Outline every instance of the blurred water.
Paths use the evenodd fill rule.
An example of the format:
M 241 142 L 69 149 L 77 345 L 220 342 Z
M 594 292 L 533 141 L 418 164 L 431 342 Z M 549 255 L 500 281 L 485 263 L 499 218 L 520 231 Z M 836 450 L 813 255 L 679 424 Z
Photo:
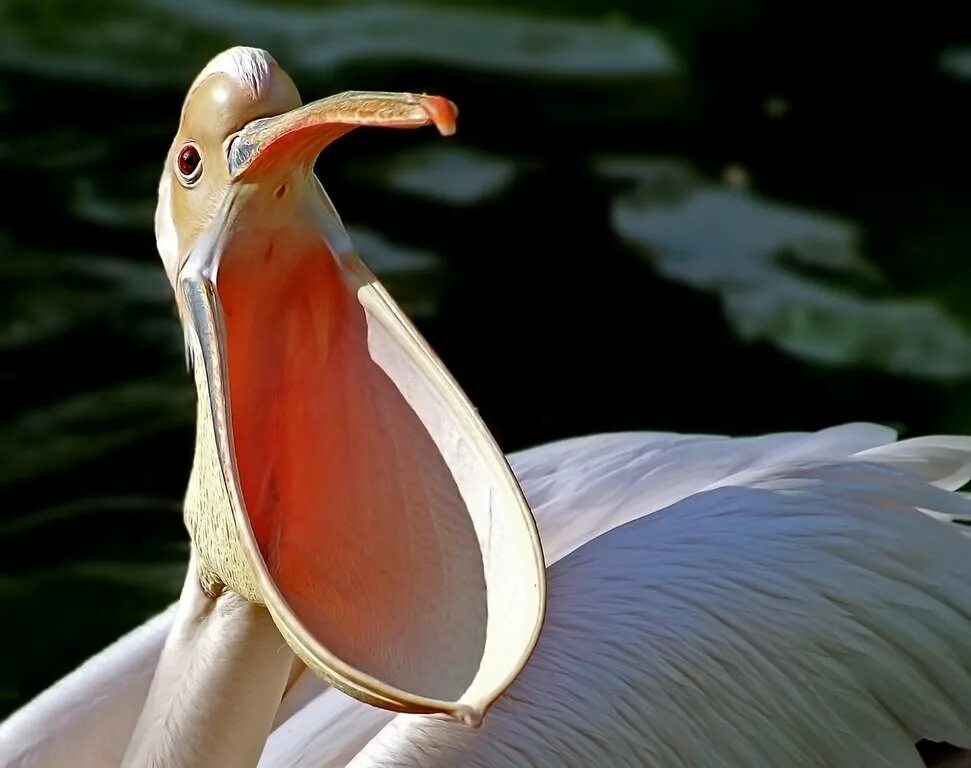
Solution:
M 685 164 L 677 161 L 611 160 L 602 165 L 607 178 L 634 180 L 637 186 L 615 198 L 612 220 L 616 233 L 641 251 L 663 276 L 721 297 L 727 321 L 744 342 L 767 340 L 797 358 L 833 365 L 862 365 L 904 375 L 941 380 L 971 376 L 971 336 L 959 320 L 931 298 L 894 296 L 884 275 L 862 253 L 860 228 L 834 217 L 762 199 L 748 191 L 703 181 Z
M 8 617 L 0 651 L 0 714 L 175 597 L 185 551 L 179 508 L 191 458 L 193 398 L 170 294 L 155 253 L 151 222 L 157 180 L 186 85 L 211 55 L 234 43 L 266 46 L 293 75 L 306 99 L 351 88 L 442 92 L 460 104 L 459 134 L 446 142 L 429 132 L 357 132 L 327 152 L 317 167 L 357 246 L 422 328 L 507 449 L 580 432 L 634 428 L 736 433 L 812 428 L 850 419 L 873 419 L 911 431 L 971 432 L 971 340 L 968 115 L 971 41 L 945 13 L 917 10 L 874 35 L 868 14 L 825 3 L 618 2 L 605 11 L 602 3 L 345 3 L 154 0 L 6 0 L 0 7 L 0 169 L 6 188 L 0 223 L 0 611 Z

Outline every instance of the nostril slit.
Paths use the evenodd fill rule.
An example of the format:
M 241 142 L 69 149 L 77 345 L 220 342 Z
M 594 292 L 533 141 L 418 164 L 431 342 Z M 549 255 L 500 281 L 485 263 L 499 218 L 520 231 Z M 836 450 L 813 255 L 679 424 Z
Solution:
M 277 188 L 275 192 L 275 198 L 280 199 L 285 195 L 288 187 L 284 184 Z

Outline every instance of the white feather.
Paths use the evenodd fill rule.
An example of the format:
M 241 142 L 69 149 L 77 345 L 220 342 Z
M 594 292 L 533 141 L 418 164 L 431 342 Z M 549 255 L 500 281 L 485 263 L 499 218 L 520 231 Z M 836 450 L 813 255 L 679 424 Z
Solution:
M 231 76 L 244 86 L 254 101 L 259 100 L 265 95 L 271 83 L 270 70 L 276 63 L 272 56 L 265 50 L 246 46 L 236 46 L 220 53 L 209 61 L 193 82 L 188 92 L 190 94 L 207 78 L 215 74 L 225 74 Z
M 478 732 L 428 717 L 398 717 L 351 762 L 352 768 L 414 766 L 664 766 L 922 766 L 913 743 L 920 737 L 971 746 L 971 542 L 917 509 L 951 508 L 967 501 L 882 466 L 860 462 L 779 465 L 746 487 L 726 487 L 704 492 L 598 537 L 550 568 L 549 616 L 536 651 L 522 676 L 497 703 Z
M 812 433 L 787 433 L 735 439 L 719 436 L 690 436 L 667 433 L 625 433 L 585 436 L 538 447 L 510 455 L 510 462 L 535 512 L 549 564 L 604 532 L 701 491 L 731 482 L 744 483 L 746 476 L 782 462 L 846 458 L 857 452 L 894 442 L 894 430 L 871 424 L 849 424 Z
M 882 445 L 857 453 L 858 457 L 875 461 L 923 478 L 931 483 L 947 490 L 958 490 L 971 480 L 971 438 L 959 436 L 927 436 Z

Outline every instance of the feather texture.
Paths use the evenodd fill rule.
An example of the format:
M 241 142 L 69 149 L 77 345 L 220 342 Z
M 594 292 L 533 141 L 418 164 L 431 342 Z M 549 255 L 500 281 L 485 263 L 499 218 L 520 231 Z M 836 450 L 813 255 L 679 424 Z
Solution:
M 351 766 L 690 766 L 922 766 L 913 742 L 922 737 L 971 748 L 971 542 L 918 510 L 948 511 L 968 502 L 893 469 L 858 460 L 839 463 L 791 463 L 766 470 L 746 486 L 731 485 L 696 494 L 661 511 L 616 528 L 573 552 L 550 568 L 550 610 L 540 643 L 524 673 L 493 709 L 480 732 L 471 732 L 431 718 L 398 717 L 356 757 Z

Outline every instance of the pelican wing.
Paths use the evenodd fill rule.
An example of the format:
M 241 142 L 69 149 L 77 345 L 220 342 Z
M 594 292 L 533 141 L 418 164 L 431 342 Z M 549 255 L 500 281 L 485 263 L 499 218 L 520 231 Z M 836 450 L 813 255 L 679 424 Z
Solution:
M 792 454 L 789 461 L 767 462 L 730 475 L 723 484 L 603 533 L 549 568 L 550 609 L 541 641 L 522 675 L 495 707 L 480 733 L 470 734 L 424 717 L 396 718 L 351 762 L 352 767 L 560 765 L 765 767 L 874 766 L 922 767 L 914 742 L 922 738 L 971 748 L 971 541 L 956 525 L 935 518 L 968 518 L 970 501 L 927 482 L 953 487 L 968 479 L 971 440 L 936 438 L 863 448 L 842 459 Z M 550 496 L 546 502 L 567 520 L 576 513 Z M 604 439 L 619 448 L 637 441 L 630 436 Z M 578 498 L 582 491 L 561 486 L 560 499 Z
M 844 459 L 862 451 L 887 446 L 886 462 L 894 451 L 910 451 L 926 464 L 926 472 L 941 474 L 940 462 L 933 461 L 936 443 L 954 438 L 924 437 L 915 450 L 906 448 L 914 442 L 895 443 L 895 431 L 875 424 L 860 423 L 842 425 L 812 433 L 780 433 L 743 438 L 665 433 L 623 433 L 592 435 L 559 441 L 512 454 L 509 459 L 538 521 L 548 565 L 602 533 L 695 494 L 727 483 L 741 483 L 783 462 Z M 956 458 L 966 469 L 970 460 L 965 449 Z

